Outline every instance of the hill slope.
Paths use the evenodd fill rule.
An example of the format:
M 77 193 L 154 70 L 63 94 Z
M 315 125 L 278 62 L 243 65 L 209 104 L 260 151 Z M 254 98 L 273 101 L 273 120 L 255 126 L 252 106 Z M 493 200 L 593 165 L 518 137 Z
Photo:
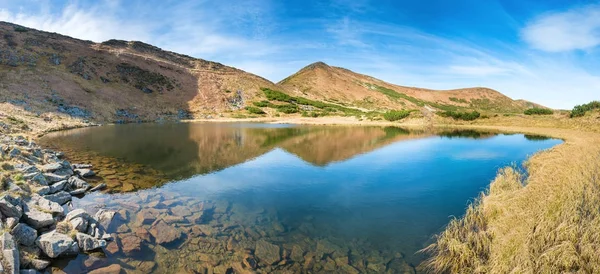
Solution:
M 281 88 L 297 96 L 302 96 L 317 100 L 323 100 L 358 106 L 371 109 L 381 108 L 386 109 L 416 109 L 426 105 L 432 108 L 445 109 L 461 108 L 495 112 L 521 112 L 531 106 L 523 101 L 516 101 L 494 90 L 486 88 L 470 88 L 451 90 L 434 90 L 394 85 L 375 78 L 338 67 L 333 67 L 321 62 L 317 62 L 308 66 L 291 76 L 278 83 Z
M 258 76 L 221 64 L 166 51 L 144 43 L 112 40 L 98 44 L 52 33 L 39 31 L 0 21 L 0 99 L 17 105 L 21 104 L 27 109 L 38 113 L 61 112 L 81 118 L 88 118 L 100 121 L 127 121 L 186 118 L 191 114 L 216 113 L 243 108 L 246 103 L 264 97 L 260 87 L 273 87 L 273 83 Z

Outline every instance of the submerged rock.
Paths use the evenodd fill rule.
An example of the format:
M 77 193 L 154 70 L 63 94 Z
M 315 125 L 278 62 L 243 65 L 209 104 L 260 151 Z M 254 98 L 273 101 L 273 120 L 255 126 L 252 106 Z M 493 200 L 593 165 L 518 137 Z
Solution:
M 157 244 L 167 244 L 177 240 L 182 237 L 182 232 L 177 229 L 169 225 L 161 220 L 156 223 L 150 230 L 150 234 L 154 237 Z
M 77 232 L 76 237 L 79 247 L 79 249 L 82 250 L 86 252 L 98 249 L 106 246 L 106 241 L 102 240 L 98 240 L 86 234 L 82 233 L 78 233 Z
M 259 260 L 263 262 L 268 265 L 273 265 L 281 260 L 280 251 L 280 246 L 272 244 L 263 240 L 256 241 L 255 253 Z

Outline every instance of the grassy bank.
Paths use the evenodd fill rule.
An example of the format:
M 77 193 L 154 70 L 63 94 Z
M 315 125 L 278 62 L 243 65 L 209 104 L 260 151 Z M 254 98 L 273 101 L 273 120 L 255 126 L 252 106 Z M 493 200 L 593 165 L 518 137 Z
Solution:
M 470 205 L 462 218 L 453 220 L 426 250 L 433 255 L 426 265 L 431 272 L 438 273 L 562 273 L 569 272 L 600 273 L 600 257 L 597 252 L 600 248 L 600 133 L 600 123 L 595 116 L 574 120 L 547 118 L 532 119 L 527 123 L 519 123 L 516 118 L 496 120 L 494 126 L 481 124 L 477 127 L 492 127 L 497 129 L 547 135 L 564 139 L 565 143 L 547 151 L 536 154 L 526 164 L 528 177 L 513 168 L 501 169 L 487 191 L 474 203 Z M 535 127 L 514 127 L 516 123 Z M 508 127 L 496 126 L 502 123 Z

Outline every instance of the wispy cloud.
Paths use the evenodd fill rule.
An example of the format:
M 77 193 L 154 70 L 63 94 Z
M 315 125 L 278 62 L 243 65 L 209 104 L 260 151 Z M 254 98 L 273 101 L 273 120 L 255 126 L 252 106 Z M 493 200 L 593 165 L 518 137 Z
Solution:
M 541 16 L 532 21 L 523 29 L 522 34 L 524 40 L 533 48 L 550 52 L 555 52 L 586 49 L 595 47 L 600 45 L 600 5 L 596 4 L 572 9 L 562 12 L 549 13 Z

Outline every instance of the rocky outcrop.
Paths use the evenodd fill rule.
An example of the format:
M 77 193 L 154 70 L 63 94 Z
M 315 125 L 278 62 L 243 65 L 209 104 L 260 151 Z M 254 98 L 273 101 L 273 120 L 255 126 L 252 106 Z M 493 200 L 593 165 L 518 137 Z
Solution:
M 0 193 L 0 226 L 3 230 L 0 240 L 1 253 L 0 273 L 35 273 L 47 271 L 51 261 L 49 259 L 76 255 L 80 252 L 89 252 L 103 249 L 112 238 L 106 231 L 111 225 L 115 212 L 100 209 L 93 217 L 83 209 L 75 209 L 67 213 L 62 205 L 69 203 L 72 199 L 72 193 L 87 194 L 92 186 L 82 178 L 95 176 L 89 165 L 73 165 L 61 159 L 62 153 L 41 149 L 34 143 L 20 136 L 7 136 L 0 133 L 0 150 L 4 156 L 10 159 L 17 175 L 2 179 L 6 188 Z

